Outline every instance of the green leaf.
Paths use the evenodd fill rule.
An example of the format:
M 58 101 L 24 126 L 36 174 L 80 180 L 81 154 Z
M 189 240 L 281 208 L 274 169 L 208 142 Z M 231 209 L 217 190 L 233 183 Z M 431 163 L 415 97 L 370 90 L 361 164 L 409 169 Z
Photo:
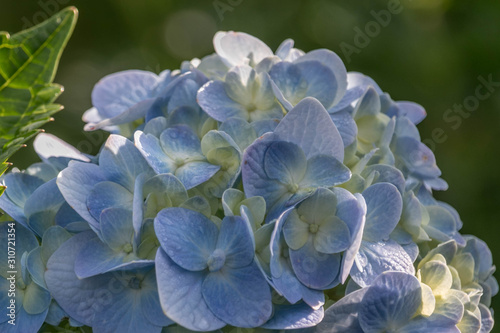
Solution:
M 32 137 L 41 131 L 40 127 L 52 119 L 53 114 L 62 110 L 62 106 L 54 103 L 55 99 L 63 92 L 63 86 L 52 84 L 62 52 L 68 41 L 74 29 L 77 20 L 78 12 L 75 7 L 68 7 L 41 24 L 20 32 L 11 36 L 5 32 L 0 32 L 0 175 L 4 173 L 9 166 L 7 159 L 20 148 Z M 4 190 L 0 188 L 0 195 Z

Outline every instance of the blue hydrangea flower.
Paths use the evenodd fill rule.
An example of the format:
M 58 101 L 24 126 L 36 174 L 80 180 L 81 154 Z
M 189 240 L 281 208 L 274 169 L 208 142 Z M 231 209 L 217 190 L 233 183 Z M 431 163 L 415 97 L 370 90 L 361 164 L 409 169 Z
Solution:
M 275 217 L 282 212 L 284 207 L 296 203 L 319 187 L 330 187 L 347 181 L 350 177 L 350 172 L 341 162 L 343 158 L 343 146 L 341 137 L 326 111 L 319 102 L 311 98 L 303 101 L 287 114 L 277 127 L 274 132 L 253 143 L 246 151 L 243 160 L 243 185 L 247 196 L 262 196 L 266 201 L 268 212 L 268 220 Z
M 345 281 L 350 271 L 361 242 L 365 213 L 363 200 L 360 196 L 356 197 L 343 189 L 335 188 L 331 191 L 326 189 L 318 189 L 314 194 L 280 216 L 277 222 L 270 240 L 270 273 L 269 277 L 276 290 L 280 293 L 292 304 L 302 299 L 314 309 L 324 304 L 324 295 L 319 290 L 330 289 L 340 283 Z
M 413 260 L 403 247 L 390 237 L 400 218 L 402 210 L 402 201 L 401 194 L 394 185 L 387 183 L 377 183 L 364 190 L 362 194 L 366 203 L 366 221 L 364 227 L 361 245 L 355 258 L 355 262 L 350 273 L 353 280 L 359 285 L 363 287 L 369 285 L 382 273 L 386 271 L 399 271 L 411 274 L 415 274 L 415 270 L 413 264 Z
M 240 327 L 258 327 L 269 319 L 272 311 L 270 290 L 266 280 L 254 260 L 255 247 L 252 230 L 248 222 L 240 217 L 224 217 L 219 229 L 216 224 L 201 214 L 187 209 L 179 208 L 169 208 L 161 211 L 155 219 L 155 229 L 161 244 L 161 250 L 157 252 L 156 263 L 157 276 L 161 303 L 166 315 L 188 329 L 209 331 L 217 329 L 229 324 Z
M 4 256 L 0 262 L 0 330 L 3 332 L 37 332 L 42 325 L 48 313 L 51 300 L 51 295 L 47 289 L 38 281 L 33 278 L 28 268 L 27 259 L 33 251 L 39 250 L 39 244 L 34 234 L 28 229 L 21 224 L 11 221 L 0 223 L 0 248 Z M 7 255 L 10 249 L 15 249 L 15 263 L 8 261 Z M 14 234 L 14 239 L 11 243 L 8 234 Z M 14 305 L 11 300 L 15 300 Z M 8 322 L 12 319 L 12 323 Z
M 80 280 L 75 273 L 75 263 L 78 253 L 96 236 L 91 230 L 76 235 L 61 245 L 48 260 L 45 278 L 48 288 L 56 301 L 71 317 L 97 331 L 132 331 L 161 332 L 163 326 L 167 326 L 173 323 L 162 312 L 159 301 L 155 272 L 151 266 L 129 271 L 119 271 L 102 274 Z
M 257 73 L 254 69 L 249 66 L 242 65 L 232 68 L 226 75 L 224 81 L 210 81 L 199 90 L 198 95 L 198 102 L 204 111 L 213 118 L 219 121 L 224 121 L 231 117 L 238 117 L 251 122 L 265 119 L 282 118 L 283 114 L 283 110 L 274 96 L 269 76 L 266 72 Z

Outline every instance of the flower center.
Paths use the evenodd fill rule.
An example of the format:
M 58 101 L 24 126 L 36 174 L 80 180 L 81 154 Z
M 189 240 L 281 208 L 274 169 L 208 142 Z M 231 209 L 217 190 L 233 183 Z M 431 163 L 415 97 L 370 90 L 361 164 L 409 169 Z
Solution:
M 319 226 L 317 224 L 313 223 L 314 224 L 310 224 L 309 227 L 309 232 L 314 234 L 318 232 Z
M 141 280 L 136 277 L 132 277 L 129 281 L 128 283 L 128 287 L 132 289 L 140 289 L 141 287 Z
M 299 187 L 297 184 L 289 184 L 288 187 L 289 192 L 294 193 L 296 193 L 298 191 Z
M 207 263 L 209 270 L 209 271 L 214 272 L 218 271 L 224 266 L 226 258 L 224 251 L 220 249 L 216 249 L 209 257 Z
M 128 254 L 129 253 L 131 253 L 133 249 L 132 245 L 129 243 L 125 244 L 123 247 L 123 251 Z

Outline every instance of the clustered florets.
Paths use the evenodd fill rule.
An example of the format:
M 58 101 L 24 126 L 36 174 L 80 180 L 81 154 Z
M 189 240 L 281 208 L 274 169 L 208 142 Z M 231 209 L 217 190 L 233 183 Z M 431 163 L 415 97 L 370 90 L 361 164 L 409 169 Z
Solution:
M 98 332 L 158 332 L 179 326 L 196 331 L 241 328 L 282 329 L 308 328 L 320 332 L 488 332 L 494 327 L 489 301 L 498 292 L 490 250 L 480 239 L 459 234 L 462 223 L 454 208 L 433 198 L 432 191 L 447 189 L 431 150 L 421 142 L 416 125 L 425 118 L 424 108 L 412 102 L 394 102 L 372 79 L 359 73 L 348 73 L 338 55 L 325 49 L 306 53 L 293 47 L 293 40 L 285 40 L 275 53 L 261 41 L 244 33 L 219 32 L 214 37 L 215 54 L 183 63 L 180 70 L 165 71 L 158 75 L 143 71 L 126 71 L 104 77 L 92 91 L 93 108 L 84 113 L 85 130 L 103 129 L 112 133 L 97 156 L 88 156 L 49 134 L 40 134 L 33 144 L 42 161 L 21 172 L 17 169 L 2 178 L 7 191 L 0 199 L 0 206 L 16 223 L 21 268 L 16 279 L 20 294 L 18 312 L 22 332 L 36 332 L 43 322 L 58 325 L 66 317 L 72 326 L 91 326 Z M 0 319 L 0 330 L 7 328 L 6 317 Z M 7 276 L 0 276 L 0 284 L 7 284 Z M 0 238 L 2 249 L 6 247 L 6 238 Z

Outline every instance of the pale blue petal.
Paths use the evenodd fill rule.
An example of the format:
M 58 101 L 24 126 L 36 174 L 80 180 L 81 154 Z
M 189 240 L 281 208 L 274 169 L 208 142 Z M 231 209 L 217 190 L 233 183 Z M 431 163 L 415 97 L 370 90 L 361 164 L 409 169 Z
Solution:
M 211 117 L 218 121 L 224 121 L 232 117 L 247 119 L 247 112 L 244 106 L 233 100 L 227 95 L 225 88 L 224 83 L 220 81 L 210 81 L 201 88 L 200 89 L 197 96 L 198 102 L 202 109 Z
M 354 195 L 346 190 L 339 188 L 332 188 L 337 198 L 337 209 L 336 216 L 342 220 L 349 228 L 351 236 L 351 245 L 344 253 L 342 260 L 342 267 L 340 275 L 340 282 L 344 283 L 349 275 L 357 254 L 362 242 L 363 231 L 365 223 L 366 205 L 363 198 L 359 193 Z
M 150 167 L 138 149 L 135 147 L 133 142 L 122 136 L 112 134 L 106 142 L 99 156 L 99 166 L 108 180 L 116 182 L 128 189 L 129 191 L 133 191 L 136 177 L 141 173 L 150 171 Z
M 284 60 L 287 56 L 293 47 L 294 43 L 295 42 L 291 39 L 286 39 L 280 44 L 275 53 L 276 53 L 277 56 Z
M 397 101 L 396 104 L 399 110 L 399 116 L 404 116 L 411 120 L 415 125 L 419 124 L 426 116 L 427 115 L 425 110 L 422 106 L 418 104 L 413 102 L 403 101 Z
M 413 275 L 397 272 L 388 272 L 376 279 L 367 291 L 364 296 L 359 309 L 359 319 L 361 326 L 365 333 L 378 332 L 390 329 L 397 329 L 407 324 L 421 305 L 422 293 L 420 283 Z
M 319 229 L 314 238 L 314 248 L 319 252 L 328 254 L 339 253 L 348 249 L 351 244 L 351 238 L 350 231 L 346 224 L 336 216 L 332 216 L 324 221 L 320 226 Z
M 244 190 L 247 197 L 262 196 L 266 202 L 266 207 L 268 211 L 285 195 L 288 193 L 287 187 L 277 181 L 269 179 L 264 168 L 264 160 L 268 147 L 272 144 L 271 142 L 257 141 L 245 150 L 242 166 L 242 177 Z
M 196 98 L 197 92 L 201 85 L 205 83 L 206 79 L 201 80 L 204 82 L 197 82 L 191 78 L 187 77 L 178 83 L 175 88 L 168 102 L 167 108 L 169 112 L 170 112 L 180 107 L 187 107 L 198 108 L 198 103 L 197 105 Z M 199 80 L 201 77 L 198 77 Z
M 204 157 L 201 151 L 201 145 L 200 140 L 196 134 L 186 125 L 178 125 L 167 129 L 160 134 L 160 143 L 163 150 L 170 158 L 176 161 L 204 160 Z
M 169 157 L 166 155 L 161 147 L 159 139 L 154 136 L 150 134 L 146 134 L 140 131 L 136 131 L 134 135 L 134 140 L 136 145 L 150 166 L 157 174 L 170 173 L 174 172 L 176 168 L 175 162 Z
M 380 113 L 381 105 L 379 96 L 375 89 L 371 86 L 369 86 L 362 96 L 358 102 L 354 111 L 354 119 L 359 119 L 365 116 L 375 116 Z
M 142 311 L 143 315 L 148 321 L 157 326 L 168 326 L 175 323 L 165 315 L 161 307 L 157 286 L 157 283 L 155 270 L 151 270 L 145 277 L 143 281 L 141 286 L 146 290 L 141 295 L 141 299 Z
M 299 216 L 297 210 L 294 210 L 289 213 L 283 225 L 283 235 L 285 239 L 288 246 L 292 249 L 297 250 L 304 246 L 308 240 L 309 236 L 309 224 L 303 221 Z M 312 220 L 310 223 L 313 223 Z
M 150 134 L 158 138 L 159 138 L 161 134 L 167 127 L 167 118 L 160 116 L 161 117 L 157 117 L 150 120 L 145 124 L 143 132 L 146 134 Z
M 389 271 L 395 271 L 402 272 L 414 275 L 415 271 L 412 260 L 401 245 L 390 239 L 388 240 L 375 243 L 363 241 L 355 260 L 355 265 L 352 266 L 350 275 L 355 282 L 362 287 L 371 285 L 376 278 L 384 272 Z
M 0 276 L 6 277 L 8 271 L 13 271 L 8 267 L 7 254 L 9 251 L 9 246 L 12 250 L 13 245 L 9 241 L 8 236 L 10 227 L 9 224 L 14 224 L 15 234 L 15 248 L 17 263 L 17 269 L 21 268 L 21 258 L 25 252 L 28 253 L 38 247 L 38 241 L 32 231 L 20 224 L 10 221 L 12 222 L 0 222 L 0 253 L 5 254 L 4 258 L 0 259 Z
M 93 189 L 90 192 L 86 200 L 88 209 L 91 215 L 97 220 L 99 220 L 103 210 L 110 208 L 118 208 L 131 209 L 133 200 L 133 194 L 124 187 L 114 182 L 108 181 L 104 181 L 95 185 Z
M 302 62 L 316 61 L 329 68 L 335 77 L 335 82 L 336 86 L 334 98 L 332 105 L 336 104 L 341 100 L 345 93 L 348 85 L 347 74 L 345 66 L 343 62 L 339 56 L 333 52 L 329 50 L 323 49 L 318 49 L 309 52 L 297 59 L 294 63 L 299 64 Z
M 221 271 L 209 273 L 202 284 L 202 293 L 205 301 L 212 312 L 219 318 L 229 324 L 238 327 L 256 327 L 262 325 L 268 320 L 272 313 L 271 293 L 269 285 L 256 264 L 252 263 L 251 265 L 244 267 L 236 268 L 232 268 L 225 266 Z
M 174 206 L 178 206 L 184 202 L 188 199 L 188 195 L 186 190 L 182 183 L 176 177 L 171 174 L 161 174 L 150 178 L 144 183 L 143 189 L 145 194 L 154 193 L 166 193 Z
M 286 185 L 291 185 L 298 184 L 304 177 L 306 171 L 307 165 L 305 156 L 302 150 L 297 145 L 282 141 L 278 141 L 270 144 L 265 153 L 263 166 L 266 174 L 270 179 L 278 181 Z
M 67 241 L 52 255 L 47 264 L 47 270 L 45 273 L 45 280 L 48 288 L 54 298 L 65 312 L 67 312 L 72 318 L 89 326 L 92 326 L 94 311 L 93 307 L 95 306 L 93 298 L 95 291 L 99 289 L 99 285 L 105 292 L 108 279 L 101 275 L 94 278 L 82 280 L 78 279 L 74 271 L 75 259 L 80 250 L 87 242 L 96 237 L 94 232 L 88 231 L 76 235 Z
M 402 200 L 401 195 L 396 187 L 389 183 L 377 183 L 367 188 L 362 194 L 365 200 L 367 207 L 366 219 L 363 239 L 373 242 L 387 239 L 398 223 L 400 219 L 402 211 Z
M 221 166 L 208 163 L 209 162 L 189 162 L 178 168 L 175 172 L 175 176 L 180 180 L 187 190 L 205 182 L 214 176 L 221 168 Z
M 434 178 L 441 175 L 441 170 L 437 167 L 435 158 L 433 152 L 424 144 L 410 137 L 404 137 L 396 139 L 395 149 L 394 151 L 398 158 L 401 159 L 412 175 L 416 177 L 429 178 Z
M 344 148 L 341 136 L 324 107 L 315 98 L 305 98 L 292 109 L 283 119 L 275 129 L 275 134 L 282 140 L 297 144 L 304 152 L 307 158 L 321 154 L 336 157 L 339 161 L 343 161 L 344 153 Z
M 64 169 L 68 164 L 70 160 L 77 160 L 85 162 L 90 162 L 89 158 L 74 147 L 55 136 L 47 133 L 39 133 L 33 142 L 33 146 L 37 154 L 43 162 L 50 164 L 56 167 L 60 170 Z
M 158 76 L 150 72 L 135 70 L 130 70 L 111 74 L 101 79 L 95 86 L 92 92 L 92 103 L 100 112 L 108 118 L 116 116 L 120 114 L 137 103 L 143 100 L 151 97 L 151 92 L 159 80 Z
M 92 216 L 87 207 L 87 198 L 93 188 L 96 184 L 105 180 L 104 175 L 99 166 L 92 164 L 80 162 L 71 162 L 68 167 L 60 173 L 57 179 L 57 183 L 58 187 L 65 199 L 72 208 L 90 224 L 93 229 L 99 230 L 98 220 Z
M 3 333 L 19 333 L 38 332 L 42 325 L 47 315 L 48 308 L 44 311 L 38 314 L 34 315 L 28 314 L 22 306 L 16 314 L 16 319 L 15 321 L 16 325 L 11 325 L 6 321 L 0 324 L 0 331 Z M 9 319 L 8 317 L 5 318 Z
M 272 234 L 270 243 L 271 251 L 271 255 L 270 268 L 273 287 L 291 303 L 295 304 L 301 299 L 314 309 L 319 309 L 324 303 L 325 300 L 323 291 L 309 289 L 298 280 L 294 273 L 288 256 L 284 257 L 283 252 L 289 250 L 281 235 L 282 227 L 282 219 L 285 218 L 287 213 L 285 212 L 278 221 Z
M 213 43 L 216 52 L 229 67 L 245 64 L 247 63 L 249 59 L 256 64 L 267 57 L 273 56 L 273 53 L 267 45 L 257 38 L 242 32 L 236 32 L 230 31 L 228 32 L 218 32 L 214 37 Z
M 162 249 L 159 249 L 156 256 L 156 273 L 160 302 L 164 312 L 168 317 L 186 328 L 191 330 L 202 331 L 209 331 L 219 329 L 226 325 L 225 323 L 216 317 L 208 307 L 202 295 L 202 284 L 205 277 L 206 273 L 202 271 L 195 272 L 187 271 L 175 264 Z
M 311 237 L 302 248 L 295 250 L 289 250 L 290 259 L 294 272 L 301 283 L 310 288 L 321 290 L 330 285 L 339 275 L 341 260 L 341 256 L 338 254 L 326 254 L 318 252 L 314 247 L 312 239 Z
M 405 185 L 405 179 L 401 171 L 394 167 L 389 165 L 379 164 L 373 164 L 375 165 L 370 165 L 365 168 L 361 173 L 361 174 L 365 179 L 369 177 L 371 173 L 376 173 L 373 183 L 387 182 L 397 187 L 398 191 L 402 194 L 404 193 Z
M 316 330 L 319 333 L 332 333 L 341 332 L 364 333 L 364 332 L 359 323 L 358 316 L 358 312 L 361 305 L 361 302 L 365 294 L 368 289 L 366 288 L 351 293 L 345 296 L 328 308 L 325 312 L 323 321 L 317 325 Z
M 239 118 L 230 118 L 225 121 L 219 126 L 219 131 L 225 132 L 232 137 L 232 138 L 237 144 L 241 151 L 243 151 L 251 144 L 257 139 L 257 135 L 256 131 L 253 126 L 249 124 L 246 120 Z
M 461 333 L 454 323 L 450 322 L 450 320 L 442 316 L 434 314 L 429 317 L 420 316 L 412 320 L 405 326 L 400 329 L 399 332 L 404 333 Z
M 338 160 L 334 157 L 323 155 L 315 155 L 307 161 L 307 170 L 300 184 L 303 187 L 329 187 L 343 183 L 349 180 L 351 176 L 350 170 Z
M 217 242 L 216 248 L 223 250 L 226 256 L 225 265 L 226 265 L 232 268 L 238 268 L 248 266 L 253 261 L 255 254 L 255 242 L 253 236 L 253 232 L 250 225 L 242 217 L 236 216 L 225 216 L 220 227 L 220 231 Z
M 110 208 L 103 210 L 100 216 L 101 228 L 101 235 L 104 242 L 112 249 L 117 251 L 122 249 L 124 245 L 131 244 L 134 232 L 132 220 L 132 214 L 130 210 L 122 208 Z
M 192 271 L 199 271 L 206 268 L 208 258 L 216 248 L 217 236 L 219 231 L 216 225 L 210 220 L 200 213 L 183 208 L 168 208 L 159 212 L 155 220 L 155 231 L 162 248 L 175 263 L 185 269 Z
M 278 330 L 285 329 L 296 329 L 312 327 L 320 323 L 323 319 L 324 315 L 324 311 L 323 307 L 315 310 L 303 302 L 291 305 L 283 304 L 275 304 L 274 307 L 273 315 L 270 320 L 260 327 L 262 328 Z
M 26 202 L 24 209 L 25 215 L 28 220 L 28 224 L 34 232 L 35 231 L 39 236 L 42 236 L 46 229 L 54 224 L 54 218 L 59 209 L 65 201 L 57 186 L 55 177 L 54 178 L 36 189 Z
M 35 283 L 30 283 L 24 291 L 24 296 L 22 305 L 24 309 L 27 313 L 31 315 L 35 315 L 41 313 L 46 312 L 50 304 L 51 298 L 49 291 Z
M 343 142 L 344 147 L 347 147 L 353 143 L 356 139 L 358 130 L 356 124 L 351 115 L 348 111 L 339 111 L 341 112 L 330 113 L 330 117 L 338 130 Z
M 37 247 L 28 254 L 27 261 L 27 268 L 34 282 L 43 288 L 46 288 L 45 279 L 44 281 L 45 265 L 41 256 L 41 247 Z

